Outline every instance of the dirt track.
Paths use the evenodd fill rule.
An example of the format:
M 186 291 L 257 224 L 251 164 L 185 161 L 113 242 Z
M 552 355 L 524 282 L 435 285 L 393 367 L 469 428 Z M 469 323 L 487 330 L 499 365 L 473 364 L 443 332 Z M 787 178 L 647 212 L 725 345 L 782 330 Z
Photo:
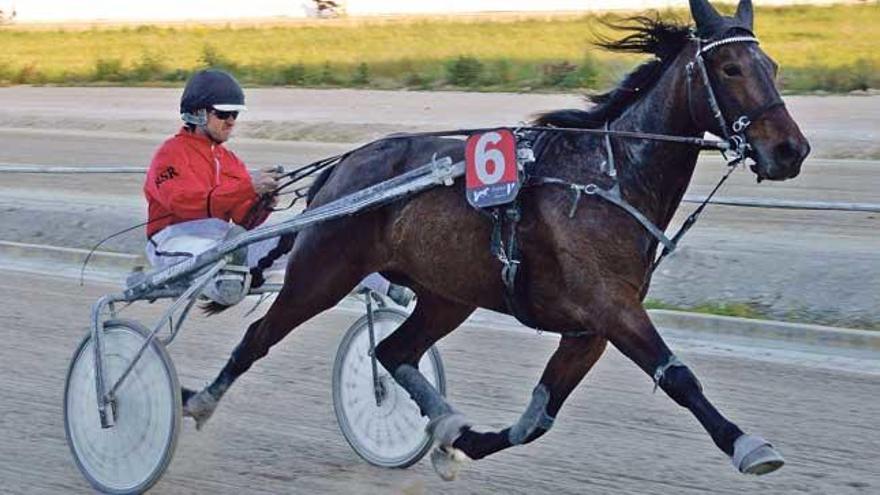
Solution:
M 845 326 L 880 326 L 880 243 L 877 214 L 861 213 L 788 211 L 712 206 L 655 279 L 650 297 L 672 304 L 690 306 L 702 303 L 745 303 L 772 317 Z M 555 108 L 583 106 L 579 97 L 570 95 L 539 95 L 256 89 L 247 91 L 249 108 L 230 146 L 250 164 L 300 164 L 352 148 L 357 142 L 395 131 L 443 129 L 515 123 L 537 112 Z M 76 88 L 4 88 L 0 92 L 0 163 L 146 165 L 155 147 L 179 125 L 174 114 L 179 89 Z M 880 97 L 832 97 L 789 97 L 786 102 L 815 147 L 799 178 L 788 182 L 756 184 L 750 171 L 739 171 L 721 193 L 727 196 L 765 197 L 817 201 L 880 202 L 880 162 L 840 158 L 880 156 Z M 88 248 L 102 238 L 144 220 L 140 176 L 68 176 L 0 175 L 1 240 Z M 723 170 L 715 155 L 706 152 L 689 192 L 705 195 Z M 139 253 L 145 239 L 138 230 L 106 244 L 104 249 Z M 684 205 L 677 221 L 694 206 Z
M 612 348 L 563 408 L 552 431 L 538 442 L 471 464 L 452 485 L 441 482 L 426 459 L 407 471 L 372 468 L 357 457 L 339 434 L 332 411 L 330 389 L 331 361 L 344 328 L 356 318 L 349 304 L 314 319 L 279 345 L 235 385 L 205 430 L 198 432 L 186 421 L 173 463 L 153 493 L 267 493 L 338 494 L 507 493 L 644 493 L 721 494 L 760 493 L 870 494 L 880 490 L 880 474 L 875 461 L 880 439 L 875 423 L 880 414 L 880 359 L 876 354 L 835 356 L 832 348 L 800 353 L 754 341 L 708 340 L 674 331 L 663 332 L 682 359 L 691 364 L 715 404 L 745 429 L 768 437 L 784 454 L 789 464 L 777 473 L 758 479 L 737 474 L 692 417 L 661 393 L 651 395 L 652 381 Z M 0 341 L 0 432 L 0 492 L 17 494 L 84 493 L 89 489 L 74 465 L 64 440 L 61 412 L 64 376 L 70 355 L 86 329 L 88 307 L 98 295 L 116 288 L 91 282 L 84 289 L 69 280 L 0 269 Z M 482 428 L 504 428 L 521 414 L 530 392 L 554 346 L 557 337 L 500 329 L 489 321 L 466 325 L 441 343 L 452 402 Z M 211 378 L 223 363 L 247 324 L 238 309 L 214 319 L 194 316 L 170 349 L 183 384 L 197 386 Z M 158 317 L 160 308 L 143 305 L 124 312 L 143 321 Z
M 538 442 L 473 464 L 454 485 L 441 483 L 426 460 L 406 471 L 374 469 L 356 457 L 337 430 L 330 401 L 330 366 L 342 331 L 357 316 L 345 306 L 316 318 L 279 345 L 234 387 L 204 432 L 185 424 L 176 457 L 155 493 L 437 493 L 450 490 L 462 493 L 805 493 L 866 494 L 880 491 L 880 473 L 874 459 L 880 447 L 876 418 L 880 416 L 880 358 L 870 353 L 846 353 L 820 348 L 800 350 L 765 342 L 710 338 L 664 330 L 672 347 L 693 367 L 716 405 L 745 429 L 766 436 L 782 450 L 789 464 L 780 472 L 758 480 L 737 474 L 692 417 L 660 393 L 651 395 L 651 381 L 612 348 L 563 409 L 553 431 Z M 776 211 L 714 207 L 656 279 L 652 296 L 679 303 L 719 300 L 757 303 L 773 314 L 790 314 L 834 322 L 880 321 L 877 217 L 869 214 Z M 23 272 L 34 267 L 0 255 L 0 400 L 0 491 L 12 493 L 87 492 L 88 486 L 77 471 L 64 441 L 60 402 L 67 363 L 87 324 L 89 305 L 100 295 L 119 287 L 92 282 L 82 289 L 68 279 Z M 251 164 L 300 163 L 350 148 L 355 142 L 395 130 L 448 128 L 514 122 L 535 111 L 579 105 L 577 97 L 561 96 L 254 90 L 249 103 L 253 108 L 233 148 Z M 173 113 L 178 90 L 42 88 L 0 88 L 0 162 L 51 164 L 146 164 L 152 148 L 177 126 Z M 140 176 L 70 176 L 0 175 L 0 239 L 86 248 L 100 237 L 141 221 Z M 880 98 L 791 98 L 790 105 L 825 160 L 809 161 L 801 178 L 787 183 L 756 186 L 748 172 L 739 172 L 724 194 L 798 199 L 879 202 L 878 162 L 838 160 L 842 157 L 876 157 Z M 482 428 L 501 428 L 518 418 L 556 338 L 508 331 L 489 315 L 466 326 L 441 343 L 452 401 Z M 236 311 L 208 320 L 195 316 L 171 349 L 182 383 L 196 387 L 212 377 L 238 340 L 247 322 Z M 691 192 L 704 193 L 721 171 L 717 161 L 706 160 L 698 169 Z M 143 245 L 142 233 L 109 244 L 108 249 L 135 252 Z M 147 321 L 161 309 L 143 304 L 127 315 Z

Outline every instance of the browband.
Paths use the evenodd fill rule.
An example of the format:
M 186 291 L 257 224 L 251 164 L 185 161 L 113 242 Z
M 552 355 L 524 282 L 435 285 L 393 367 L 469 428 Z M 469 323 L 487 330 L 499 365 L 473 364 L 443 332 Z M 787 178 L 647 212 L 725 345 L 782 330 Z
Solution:
M 753 36 L 735 36 L 727 38 L 721 39 L 707 44 L 702 47 L 699 52 L 701 54 L 705 53 L 714 48 L 723 45 L 736 42 L 753 42 L 759 44 L 759 40 Z

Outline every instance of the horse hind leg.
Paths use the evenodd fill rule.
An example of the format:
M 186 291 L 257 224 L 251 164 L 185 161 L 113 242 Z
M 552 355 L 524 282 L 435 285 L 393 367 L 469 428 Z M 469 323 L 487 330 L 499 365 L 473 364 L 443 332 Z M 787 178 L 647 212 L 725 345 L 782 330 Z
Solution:
M 474 307 L 452 302 L 432 293 L 423 290 L 418 292 L 418 299 L 413 313 L 400 327 L 377 346 L 376 355 L 381 363 L 392 375 L 398 384 L 406 390 L 419 407 L 423 415 L 430 419 L 428 430 L 437 445 L 431 457 L 435 469 L 443 479 L 453 480 L 467 457 L 460 451 L 451 446 L 468 425 L 466 418 L 454 409 L 418 369 L 418 364 L 423 354 L 440 339 L 455 329 L 474 311 Z
M 699 382 L 690 369 L 671 352 L 639 303 L 634 301 L 616 305 L 623 310 L 618 311 L 614 321 L 608 321 L 609 337 L 613 345 L 634 362 L 654 380 L 656 386 L 660 388 L 679 405 L 688 409 L 708 432 L 717 446 L 730 457 L 735 467 L 742 473 L 759 475 L 771 472 L 781 467 L 784 463 L 782 456 L 765 440 L 756 436 L 744 434 L 739 427 L 724 417 L 707 399 Z
M 350 292 L 365 275 L 360 258 L 364 251 L 362 243 L 328 238 L 324 231 L 308 231 L 313 237 L 304 236 L 298 239 L 289 263 L 284 285 L 265 316 L 251 324 L 221 371 L 211 383 L 198 393 L 186 389 L 182 390 L 185 415 L 195 418 L 197 429 L 201 429 L 213 413 L 222 397 L 236 379 L 245 372 L 258 360 L 266 355 L 271 347 L 300 325 L 314 316 L 332 307 Z M 326 248 L 333 245 L 336 249 Z

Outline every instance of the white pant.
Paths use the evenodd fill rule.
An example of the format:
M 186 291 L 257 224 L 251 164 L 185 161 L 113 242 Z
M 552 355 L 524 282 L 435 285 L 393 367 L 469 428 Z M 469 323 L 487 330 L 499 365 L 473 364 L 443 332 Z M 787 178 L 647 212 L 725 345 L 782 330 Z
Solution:
M 151 238 L 146 247 L 147 258 L 155 268 L 163 268 L 200 254 L 222 241 L 227 240 L 244 232 L 242 228 L 231 223 L 215 218 L 208 218 L 171 225 L 163 229 Z M 246 268 L 252 268 L 278 244 L 278 238 L 257 242 L 246 247 L 246 258 L 232 262 L 239 265 L 246 263 L 247 267 L 237 270 L 232 267 L 217 274 L 203 289 L 202 296 L 226 306 L 235 305 L 245 297 L 249 290 L 249 276 Z
M 206 251 L 220 242 L 227 239 L 233 229 L 241 229 L 234 224 L 215 218 L 208 218 L 170 225 L 152 236 L 146 247 L 147 258 L 154 268 L 164 268 Z M 278 237 L 247 245 L 247 266 L 252 268 L 278 244 Z M 360 284 L 384 295 L 388 293 L 390 282 L 377 273 L 369 274 Z M 272 264 L 286 263 L 286 254 Z M 210 297 L 210 289 L 205 292 Z
M 228 239 L 231 231 L 240 228 L 231 223 L 215 218 L 208 218 L 170 225 L 153 236 L 146 246 L 147 257 L 152 266 L 158 268 L 163 268 L 179 262 L 185 259 L 199 254 L 209 249 L 221 241 Z M 272 238 L 252 244 L 247 247 L 247 267 L 253 267 L 277 245 L 278 238 Z

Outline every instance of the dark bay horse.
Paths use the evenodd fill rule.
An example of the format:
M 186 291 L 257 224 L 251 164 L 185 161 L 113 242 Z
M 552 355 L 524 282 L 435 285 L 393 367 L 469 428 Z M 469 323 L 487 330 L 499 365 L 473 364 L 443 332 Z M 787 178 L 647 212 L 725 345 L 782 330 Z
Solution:
M 760 475 L 782 466 L 782 456 L 760 437 L 745 434 L 708 401 L 697 378 L 667 347 L 642 306 L 658 242 L 632 215 L 597 196 L 585 196 L 571 217 L 572 190 L 553 183 L 524 188 L 520 194 L 522 217 L 516 227 L 523 261 L 518 275 L 519 301 L 537 326 L 562 336 L 534 390 L 529 406 L 516 423 L 502 431 L 478 432 L 419 373 L 417 364 L 424 351 L 458 327 L 478 307 L 508 313 L 498 259 L 489 252 L 491 221 L 467 204 L 461 179 L 452 187 L 438 187 L 379 208 L 303 230 L 294 239 L 283 288 L 265 316 L 252 324 L 217 378 L 198 394 L 186 393 L 185 412 L 203 425 L 233 382 L 297 326 L 339 302 L 367 273 L 378 272 L 418 293 L 417 303 L 411 316 L 376 349 L 379 360 L 430 419 L 429 429 L 438 445 L 431 457 L 440 476 L 452 478 L 461 460 L 481 458 L 512 446 L 531 442 L 549 431 L 564 401 L 594 365 L 610 342 L 645 372 L 669 397 L 692 413 L 740 471 Z M 752 32 L 752 5 L 744 0 L 733 17 L 722 16 L 704 0 L 690 0 L 695 29 L 647 18 L 636 18 L 623 39 L 602 44 L 614 50 L 653 54 L 655 58 L 637 68 L 615 90 L 598 97 L 591 111 L 565 110 L 543 114 L 536 123 L 559 127 L 597 128 L 699 137 L 705 132 L 743 139 L 757 179 L 783 180 L 797 176 L 810 146 L 787 111 L 774 85 L 777 66 L 760 48 Z M 548 132 L 532 174 L 575 184 L 607 183 L 601 164 L 615 156 L 619 189 L 622 197 L 662 230 L 667 227 L 691 179 L 700 149 L 687 144 L 614 138 L 583 134 Z M 464 142 L 453 139 L 409 136 L 384 139 L 351 153 L 316 182 L 310 209 L 425 164 L 434 155 L 463 159 Z

